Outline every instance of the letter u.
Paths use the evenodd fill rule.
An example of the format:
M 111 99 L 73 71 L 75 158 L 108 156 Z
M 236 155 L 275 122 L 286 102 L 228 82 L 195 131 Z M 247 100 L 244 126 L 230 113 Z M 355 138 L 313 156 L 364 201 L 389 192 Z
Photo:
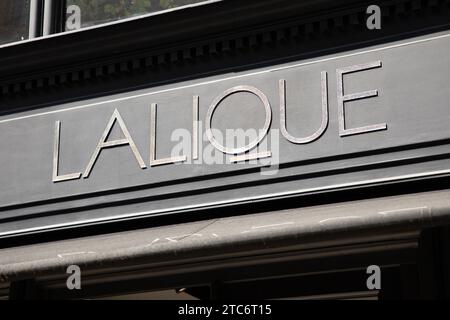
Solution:
M 328 104 L 328 87 L 327 72 L 323 71 L 321 74 L 321 83 L 322 105 L 322 115 L 321 126 L 316 132 L 309 136 L 302 138 L 298 138 L 293 136 L 288 132 L 286 122 L 286 80 L 279 80 L 280 105 L 280 128 L 283 135 L 287 140 L 293 143 L 298 144 L 307 144 L 312 142 L 316 140 L 321 137 L 327 128 L 329 123 Z

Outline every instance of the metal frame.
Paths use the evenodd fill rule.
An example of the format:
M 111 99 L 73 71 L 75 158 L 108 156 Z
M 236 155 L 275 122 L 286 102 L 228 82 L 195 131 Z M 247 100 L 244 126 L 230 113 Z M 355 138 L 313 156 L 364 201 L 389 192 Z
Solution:
M 47 0 L 30 0 L 29 30 L 29 39 L 37 38 L 43 36 L 47 36 L 56 33 L 64 31 L 64 9 L 66 5 L 66 0 L 59 1 Z
M 41 1 L 39 0 L 30 0 L 30 7 L 29 28 L 29 39 L 32 39 L 37 37 L 40 33 L 40 7 Z

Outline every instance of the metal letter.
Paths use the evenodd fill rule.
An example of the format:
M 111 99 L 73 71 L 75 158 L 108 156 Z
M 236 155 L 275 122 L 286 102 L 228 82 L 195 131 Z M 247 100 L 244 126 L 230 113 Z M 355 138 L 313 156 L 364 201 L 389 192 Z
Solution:
M 160 159 L 156 159 L 156 152 L 157 118 L 157 104 L 155 103 L 151 105 L 151 121 L 150 144 L 150 166 L 156 166 L 164 165 L 188 161 L 187 160 L 187 156 L 183 156 L 170 158 Z
M 56 121 L 55 126 L 54 152 L 53 163 L 53 181 L 54 183 L 71 180 L 75 180 L 81 178 L 82 173 L 76 173 L 59 176 L 58 172 L 59 170 L 59 163 L 60 141 L 61 121 Z
M 93 168 L 102 149 L 106 148 L 110 148 L 120 146 L 129 145 L 137 161 L 142 169 L 146 169 L 147 167 L 144 162 L 121 116 L 116 108 L 99 142 L 89 163 L 83 176 L 84 178 L 88 178 Z M 116 140 L 110 141 L 106 141 L 116 121 L 117 121 L 122 131 L 125 136 L 125 139 Z
M 310 143 L 316 140 L 321 137 L 327 128 L 329 120 L 328 109 L 328 89 L 327 72 L 323 71 L 321 74 L 321 83 L 322 105 L 322 115 L 321 126 L 316 132 L 309 136 L 304 138 L 297 138 L 293 136 L 288 132 L 286 122 L 286 80 L 280 80 L 279 84 L 280 102 L 280 118 L 281 126 L 280 124 L 281 131 L 284 137 L 289 141 L 296 144 L 305 144 Z
M 378 96 L 378 90 L 372 90 L 359 93 L 350 94 L 344 95 L 343 75 L 345 74 L 357 72 L 381 67 L 382 65 L 381 61 L 377 61 L 371 63 L 356 65 L 336 70 L 337 78 L 337 95 L 338 103 L 339 125 L 339 131 L 341 137 L 377 131 L 387 130 L 387 125 L 386 123 L 367 126 L 358 128 L 346 129 L 345 120 L 345 102 L 363 99 Z
M 221 95 L 215 99 L 208 111 L 207 115 L 206 126 L 206 134 L 209 140 L 213 146 L 223 153 L 232 155 L 243 154 L 251 150 L 260 144 L 267 134 L 270 128 L 272 120 L 272 112 L 270 104 L 268 99 L 266 95 L 258 89 L 250 86 L 238 86 L 225 91 L 222 95 Z M 228 148 L 218 143 L 214 136 L 211 129 L 212 119 L 215 111 L 220 104 L 224 100 L 231 95 L 240 92 L 246 92 L 251 93 L 257 96 L 263 103 L 265 108 L 266 116 L 265 123 L 263 128 L 260 132 L 257 139 L 251 142 L 247 145 L 241 148 Z M 262 156 L 267 158 L 267 153 Z
M 199 96 L 194 96 L 193 99 L 193 133 L 192 150 L 192 154 L 193 160 L 198 160 L 199 156 Z
M 370 290 L 381 290 L 381 269 L 380 267 L 376 265 L 372 265 L 367 268 L 367 274 L 371 274 L 370 275 L 366 282 L 367 288 Z
M 52 31 L 53 17 L 54 17 L 53 13 L 53 9 L 54 5 L 53 0 L 45 0 L 44 4 L 43 19 L 43 25 L 42 30 L 43 36 L 51 35 Z

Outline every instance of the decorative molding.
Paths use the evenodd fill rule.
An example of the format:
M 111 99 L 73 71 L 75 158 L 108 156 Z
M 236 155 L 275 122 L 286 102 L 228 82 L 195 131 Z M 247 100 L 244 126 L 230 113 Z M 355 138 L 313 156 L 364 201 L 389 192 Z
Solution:
M 366 6 L 358 2 L 358 6 L 347 7 L 335 12 L 327 12 L 323 14 L 315 14 L 311 17 L 300 17 L 294 20 L 265 27 L 252 28 L 248 31 L 241 31 L 221 37 L 211 38 L 205 40 L 189 41 L 179 44 L 175 44 L 175 47 L 147 48 L 138 53 L 131 51 L 127 54 L 116 57 L 112 55 L 103 59 L 98 59 L 94 62 L 78 63 L 76 66 L 70 63 L 55 70 L 42 70 L 37 73 L 22 74 L 0 80 L 0 100 L 34 94 L 43 90 L 49 90 L 66 88 L 72 85 L 87 83 L 98 80 L 113 79 L 118 76 L 139 73 L 153 73 L 192 64 L 207 63 L 213 60 L 225 58 L 231 55 L 245 55 L 273 49 L 279 46 L 297 45 L 301 43 L 318 41 L 324 38 L 356 32 L 364 33 L 371 32 L 364 28 L 366 16 L 365 11 Z M 450 0 L 393 0 L 380 2 L 386 26 L 393 25 L 402 20 L 433 15 L 448 15 L 450 10 Z

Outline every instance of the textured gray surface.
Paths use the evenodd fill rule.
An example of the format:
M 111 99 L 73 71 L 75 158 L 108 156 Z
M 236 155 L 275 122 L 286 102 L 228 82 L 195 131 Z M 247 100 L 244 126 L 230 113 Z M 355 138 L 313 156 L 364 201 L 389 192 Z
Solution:
M 195 261 L 210 261 L 217 259 L 252 255 L 285 250 L 298 250 L 347 243 L 363 238 L 369 239 L 378 235 L 401 232 L 413 232 L 427 227 L 450 224 L 450 189 L 416 194 L 334 204 L 241 216 L 111 234 L 0 250 L 0 280 L 6 281 L 32 275 L 36 276 L 60 272 L 69 265 L 76 264 L 86 269 L 104 268 L 136 265 L 140 263 L 155 265 L 173 265 Z

